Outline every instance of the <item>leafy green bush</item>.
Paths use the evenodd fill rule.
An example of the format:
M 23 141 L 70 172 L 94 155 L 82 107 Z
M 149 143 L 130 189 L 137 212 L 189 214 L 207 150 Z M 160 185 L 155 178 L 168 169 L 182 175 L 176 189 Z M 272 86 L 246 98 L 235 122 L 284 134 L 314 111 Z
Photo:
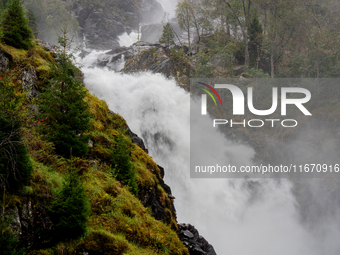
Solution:
M 153 54 L 155 54 L 157 50 L 155 47 L 151 47 L 150 50 L 152 53 Z
M 197 68 L 195 70 L 195 77 L 200 78 L 212 78 L 213 76 L 213 72 L 215 68 L 210 62 L 211 61 L 211 57 L 207 54 L 203 52 L 199 52 L 197 55 L 198 64 L 199 64 Z
M 22 0 L 11 0 L 8 4 L 7 9 L 4 11 L 1 23 L 2 25 L 2 40 L 8 45 L 18 48 L 27 49 L 31 46 L 32 32 L 28 25 L 28 21 L 25 16 L 21 1 Z
M 111 153 L 112 164 L 113 166 L 114 174 L 117 180 L 121 181 L 122 183 L 131 187 L 131 191 L 135 194 L 139 193 L 138 192 L 138 187 L 137 183 L 135 179 L 136 175 L 136 170 L 132 169 L 132 165 L 131 149 L 129 146 L 129 142 L 125 139 L 123 135 L 120 134 L 116 139 L 114 148 Z
M 188 57 L 183 49 L 184 48 L 177 50 L 174 48 L 172 48 L 170 57 L 171 59 L 174 63 L 176 67 L 176 72 L 177 70 L 180 74 L 181 75 L 185 75 L 189 76 L 190 74 L 190 69 L 191 65 L 190 62 L 190 58 Z
M 250 68 L 249 70 L 249 74 L 254 78 L 270 78 L 270 75 L 262 70 L 263 69 Z
M 52 219 L 56 227 L 56 232 L 57 236 L 56 239 L 61 240 L 70 239 L 74 239 L 80 236 L 83 236 L 86 232 L 86 223 L 88 219 L 90 212 L 90 206 L 89 201 L 86 195 L 84 186 L 80 178 L 75 172 L 76 171 L 71 171 L 67 177 L 62 188 L 61 192 L 57 195 L 57 199 L 52 202 L 48 210 L 51 212 Z

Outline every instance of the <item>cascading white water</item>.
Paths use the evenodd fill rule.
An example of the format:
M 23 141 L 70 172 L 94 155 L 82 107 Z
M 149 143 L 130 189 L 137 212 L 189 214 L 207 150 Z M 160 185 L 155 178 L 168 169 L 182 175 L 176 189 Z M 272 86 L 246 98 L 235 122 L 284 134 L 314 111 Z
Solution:
M 132 32 L 129 34 L 128 35 L 125 31 L 125 33 L 119 37 L 119 42 L 121 47 L 122 46 L 128 47 L 130 46 L 134 43 L 138 41 L 138 33 L 134 32 Z
M 104 100 L 108 103 L 110 109 L 124 117 L 132 130 L 144 139 L 151 155 L 158 164 L 163 166 L 166 172 L 165 181 L 171 186 L 173 193 L 176 198 L 175 203 L 179 222 L 191 223 L 197 227 L 200 232 L 214 247 L 217 254 L 246 255 L 304 255 L 339 254 L 339 245 L 328 241 L 335 236 L 339 237 L 339 228 L 335 226 L 332 233 L 327 237 L 328 223 L 323 226 L 323 240 L 320 236 L 310 232 L 300 222 L 296 201 L 291 191 L 292 185 L 288 180 L 277 181 L 271 180 L 190 179 L 189 174 L 190 137 L 189 132 L 189 94 L 177 86 L 174 80 L 169 80 L 159 74 L 144 73 L 129 75 L 98 68 L 89 68 L 96 58 L 97 52 L 93 52 L 83 60 L 84 66 L 82 70 L 85 76 L 85 84 L 91 93 Z M 227 141 L 219 132 L 206 132 L 213 136 L 220 136 L 220 140 L 226 150 L 219 153 L 214 151 L 214 157 L 223 157 L 235 164 L 241 163 L 250 164 L 254 152 L 251 148 Z M 205 146 L 209 146 L 209 136 L 204 142 Z M 204 123 L 196 123 L 206 130 Z

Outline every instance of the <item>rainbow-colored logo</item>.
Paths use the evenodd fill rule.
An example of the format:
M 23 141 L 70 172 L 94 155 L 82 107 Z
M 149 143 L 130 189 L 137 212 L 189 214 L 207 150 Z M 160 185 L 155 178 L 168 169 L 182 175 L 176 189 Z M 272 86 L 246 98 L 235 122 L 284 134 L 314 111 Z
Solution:
M 211 90 L 213 91 L 213 92 L 217 97 L 218 98 L 221 105 L 222 107 L 222 102 L 220 97 L 216 90 L 211 86 L 207 84 L 200 82 L 196 82 L 199 84 L 203 85 L 207 87 Z M 213 100 L 216 106 L 217 106 L 216 100 L 215 99 L 213 95 L 208 90 L 201 88 L 200 89 L 206 92 Z

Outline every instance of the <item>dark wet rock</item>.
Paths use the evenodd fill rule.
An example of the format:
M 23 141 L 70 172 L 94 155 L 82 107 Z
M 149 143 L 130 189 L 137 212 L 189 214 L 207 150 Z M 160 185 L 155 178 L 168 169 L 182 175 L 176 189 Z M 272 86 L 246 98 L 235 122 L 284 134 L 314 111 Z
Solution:
M 44 48 L 45 51 L 53 51 L 53 45 L 50 44 L 50 43 L 40 40 L 38 40 L 37 45 L 38 45 Z
M 110 70 L 119 71 L 123 68 L 125 60 L 131 59 L 132 58 L 141 51 L 152 48 L 153 47 L 158 48 L 161 46 L 158 44 L 152 44 L 145 42 L 138 42 L 129 47 L 116 47 L 113 49 L 109 51 L 98 56 L 97 60 L 98 61 L 94 64 L 100 67 L 108 67 Z
M 145 188 L 146 187 L 139 187 L 138 198 L 142 202 L 143 206 L 147 208 L 147 207 L 151 208 L 152 216 L 156 219 L 164 222 L 169 224 L 173 224 L 172 220 L 176 220 L 176 212 L 175 207 L 173 201 L 175 198 L 172 194 L 171 188 L 163 181 L 165 171 L 163 167 L 157 165 L 160 174 L 156 174 L 158 181 L 158 183 L 163 189 L 166 193 L 168 197 L 168 203 L 165 202 L 164 199 L 160 193 L 157 183 L 153 186 Z M 147 153 L 149 153 L 145 146 L 142 138 L 138 137 L 135 133 L 134 134 L 128 126 L 127 131 L 127 135 L 131 138 L 132 142 L 137 145 Z M 154 171 L 157 172 L 156 168 Z
M 125 59 L 132 58 L 134 55 L 134 50 L 132 47 L 126 48 L 128 47 L 118 47 L 106 53 L 102 54 L 98 56 L 96 65 L 100 67 L 105 67 L 105 66 L 112 70 L 116 71 L 120 71 L 125 60 Z
M 193 234 L 188 230 L 184 230 L 183 232 L 182 230 L 183 237 L 186 238 L 190 239 L 194 238 L 194 234 Z
M 142 0 L 141 9 L 142 22 L 145 23 L 159 22 L 162 20 L 164 12 L 164 10 L 161 4 L 156 0 Z
M 216 253 L 212 245 L 208 243 L 204 237 L 200 236 L 198 230 L 193 226 L 189 224 L 178 224 L 179 230 L 179 236 L 184 245 L 188 248 L 190 255 L 216 255 Z
M 131 139 L 133 143 L 135 143 L 137 145 L 143 150 L 147 153 L 148 153 L 148 151 L 146 147 L 145 146 L 143 139 L 138 136 L 138 135 L 131 131 L 131 130 L 128 126 L 127 134 Z
M 23 69 L 21 72 L 22 87 L 24 92 L 26 93 L 26 98 L 30 100 L 35 99 L 36 99 L 38 95 L 38 90 L 37 92 L 36 86 L 38 79 L 35 69 L 33 67 L 30 67 Z
M 184 52 L 184 53 L 188 53 L 189 51 L 189 47 L 185 45 L 179 46 L 181 45 L 176 45 L 171 48 L 175 49 L 177 51 L 181 50 L 182 48 Z
M 170 199 L 176 199 L 173 195 L 169 194 L 167 194 Z
M 88 49 L 82 48 L 79 55 L 82 59 L 83 58 L 90 54 L 90 53 L 93 51 Z
M 117 17 L 107 18 L 102 11 L 94 11 L 87 20 L 85 25 L 84 30 L 86 41 L 86 47 L 94 49 L 106 50 L 112 48 L 120 46 L 117 40 L 119 35 L 123 34 L 125 31 L 124 25 L 120 22 L 123 22 Z
M 84 28 L 87 20 L 90 16 L 92 11 L 92 8 L 84 8 L 83 6 L 79 6 L 76 10 L 75 8 L 75 14 L 76 14 L 79 25 L 82 28 Z
M 111 58 L 111 56 L 106 54 L 102 54 L 98 56 L 97 61 L 97 65 L 100 67 L 105 67 L 109 62 Z
M 86 4 L 88 5 L 83 4 L 81 0 L 77 0 L 73 2 L 72 11 L 78 20 L 80 31 L 83 36 L 85 47 L 93 49 L 104 50 L 108 50 L 119 46 L 118 37 L 125 32 L 130 34 L 132 30 L 137 30 L 140 22 L 159 22 L 162 18 L 164 11 L 160 3 L 156 0 L 144 0 L 140 1 L 128 0 L 104 0 L 100 3 Z
M 245 71 L 244 66 L 236 66 L 238 67 L 234 67 L 233 71 L 235 76 L 239 76 L 240 75 Z
M 126 32 L 129 36 L 131 34 L 132 30 L 130 27 L 125 27 Z
M 10 57 L 6 54 L 0 50 L 0 72 L 2 72 L 8 69 L 10 65 Z
M 161 178 L 164 178 L 165 174 L 164 168 L 158 165 L 157 165 L 160 170 Z
M 175 75 L 175 67 L 173 62 L 167 55 L 164 49 L 161 47 L 154 50 L 145 50 L 136 55 L 133 59 L 129 60 L 125 63 L 124 70 L 125 73 L 130 73 L 144 71 L 150 71 L 154 73 L 163 73 L 166 77 L 170 77 L 171 75 Z
M 21 245 L 30 249 L 39 249 L 47 247 L 51 245 L 53 241 L 54 231 L 54 226 L 49 216 L 46 208 L 48 205 L 45 200 L 32 199 L 28 199 L 13 208 L 7 209 L 6 214 L 12 216 L 12 221 L 11 226 L 14 232 L 18 233 L 18 238 Z
M 151 208 L 152 214 L 153 217 L 158 220 L 162 221 L 166 223 L 171 224 L 172 222 L 171 223 L 172 218 L 176 219 L 176 213 L 175 208 L 173 202 L 171 202 L 170 207 L 171 208 L 167 208 L 163 201 L 161 196 L 158 193 L 157 185 L 153 186 L 148 189 L 139 188 L 138 197 L 141 202 L 142 202 L 143 206 L 147 208 Z M 170 214 L 166 211 L 170 209 Z

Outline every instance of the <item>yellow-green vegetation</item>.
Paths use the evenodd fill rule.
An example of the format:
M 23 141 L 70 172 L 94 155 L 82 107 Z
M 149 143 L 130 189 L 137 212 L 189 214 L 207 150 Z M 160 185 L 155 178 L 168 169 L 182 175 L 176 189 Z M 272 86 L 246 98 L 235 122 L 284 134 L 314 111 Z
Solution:
M 12 60 L 15 64 L 20 63 L 20 62 L 25 60 L 27 55 L 27 50 L 14 48 L 14 47 L 3 44 L 0 44 L 0 50 L 4 52 L 5 53 L 9 54 L 11 57 L 11 62 Z
M 22 103 L 19 116 L 23 125 L 21 131 L 33 168 L 32 176 L 28 183 L 21 190 L 9 195 L 11 200 L 10 207 L 15 206 L 19 207 L 30 199 L 42 201 L 48 206 L 59 194 L 71 168 L 76 170 L 78 175 L 83 183 L 90 203 L 91 211 L 87 226 L 87 234 L 81 238 L 55 243 L 51 247 L 27 250 L 27 254 L 70 254 L 83 254 L 87 252 L 91 254 L 129 254 L 133 255 L 146 254 L 188 254 L 188 250 L 180 241 L 174 229 L 178 229 L 175 217 L 171 211 L 172 203 L 160 183 L 161 177 L 160 170 L 157 165 L 148 154 L 139 147 L 131 142 L 131 138 L 127 134 L 128 127 L 125 120 L 118 114 L 111 112 L 105 102 L 88 93 L 85 100 L 88 104 L 91 116 L 90 127 L 86 134 L 89 138 L 89 152 L 87 158 L 71 157 L 67 159 L 56 154 L 54 144 L 45 140 L 40 127 L 46 124 L 46 120 L 37 118 L 36 109 L 33 102 L 22 96 Z M 119 135 L 123 136 L 131 150 L 132 168 L 136 173 L 136 180 L 139 190 L 147 191 L 151 189 L 155 190 L 169 218 L 168 222 L 162 222 L 153 218 L 151 208 L 145 208 L 137 197 L 131 193 L 130 188 L 117 180 L 112 170 L 112 162 L 110 154 L 115 146 L 115 142 Z M 0 44 L 0 49 L 10 58 L 11 68 L 0 76 L 9 78 L 12 82 L 16 92 L 22 95 L 21 80 L 21 70 L 30 65 L 38 72 L 38 89 L 46 86 L 46 80 L 49 74 L 49 66 L 54 60 L 51 53 L 45 51 L 42 47 L 35 44 L 30 50 L 26 51 Z
M 52 56 L 50 52 L 45 51 L 42 47 L 36 44 L 33 45 L 29 50 L 19 49 L 9 46 L 5 44 L 0 44 L 0 50 L 6 54 L 10 56 L 12 62 L 16 65 L 21 64 L 26 66 L 30 66 L 31 65 L 39 70 L 40 69 L 48 69 L 48 63 L 50 63 L 54 61 Z

